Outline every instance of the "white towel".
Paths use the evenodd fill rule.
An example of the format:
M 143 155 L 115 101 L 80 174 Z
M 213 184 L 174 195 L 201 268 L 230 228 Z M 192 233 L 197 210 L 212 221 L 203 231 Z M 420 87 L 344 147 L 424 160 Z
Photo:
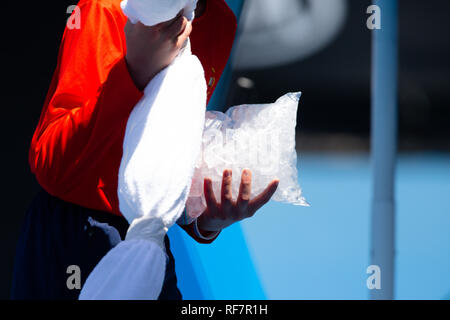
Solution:
M 190 53 L 190 44 L 170 67 L 156 77 L 144 91 L 144 97 L 134 109 L 128 120 L 123 147 L 123 155 L 119 173 L 118 193 L 120 210 L 131 225 L 127 237 L 150 238 L 157 235 L 162 245 L 161 236 L 156 234 L 156 229 L 151 232 L 144 232 L 138 223 L 142 224 L 149 219 L 158 219 L 166 231 L 175 223 L 182 214 L 190 189 L 196 161 L 200 153 L 206 106 L 206 85 L 203 69 L 198 59 Z M 140 228 L 140 232 L 133 232 L 134 227 Z
M 133 110 L 128 120 L 123 146 L 123 155 L 119 173 L 118 193 L 120 210 L 130 224 L 125 241 L 114 248 L 102 259 L 88 278 L 81 292 L 80 299 L 157 299 L 162 288 L 165 268 L 165 256 L 164 237 L 168 229 L 176 222 L 183 212 L 190 189 L 196 161 L 200 153 L 205 116 L 207 87 L 202 66 L 198 58 L 191 54 L 189 40 L 186 46 L 171 65 L 155 76 L 144 90 L 144 96 Z M 122 3 L 125 13 L 133 14 L 127 8 L 139 9 L 138 13 L 147 13 L 141 17 L 144 24 L 154 24 L 173 18 L 186 3 L 191 4 L 196 1 L 142 0 L 129 0 Z M 154 16 L 170 5 L 171 11 L 170 15 Z
M 198 0 L 125 0 L 121 2 L 121 8 L 130 21 L 134 24 L 138 21 L 147 26 L 152 26 L 175 18 L 179 12 L 183 9 L 183 14 L 189 21 L 193 20 L 196 6 Z
M 156 299 L 159 295 L 163 285 L 166 261 L 166 257 L 161 249 L 153 241 L 140 240 L 122 241 L 102 259 L 100 263 L 89 276 L 83 288 L 79 297 L 80 300 L 139 300 Z

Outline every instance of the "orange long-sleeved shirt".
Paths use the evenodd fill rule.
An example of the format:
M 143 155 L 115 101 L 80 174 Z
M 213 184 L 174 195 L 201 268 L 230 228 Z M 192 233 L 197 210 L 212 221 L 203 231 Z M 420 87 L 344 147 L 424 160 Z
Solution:
M 81 24 L 79 29 L 65 29 L 58 56 L 58 63 L 44 105 L 40 119 L 32 140 L 29 155 L 29 164 L 39 183 L 49 193 L 61 199 L 84 207 L 120 215 L 117 193 L 118 173 L 122 155 L 122 146 L 128 117 L 133 108 L 142 96 L 142 92 L 137 89 L 128 71 L 125 59 L 126 47 L 124 28 L 127 20 L 120 8 L 120 0 L 81 0 L 78 4 L 80 11 Z M 209 85 L 208 96 L 209 100 L 224 69 L 232 47 L 236 30 L 236 18 L 224 0 L 208 0 L 204 14 L 193 22 L 193 31 L 191 35 L 192 51 L 200 60 L 204 68 L 206 80 Z

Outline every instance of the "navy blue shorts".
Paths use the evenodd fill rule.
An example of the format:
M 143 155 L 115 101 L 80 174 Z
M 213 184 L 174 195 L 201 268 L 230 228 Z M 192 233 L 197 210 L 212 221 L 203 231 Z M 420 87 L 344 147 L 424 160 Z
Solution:
M 68 289 L 67 281 L 72 273 L 68 273 L 68 266 L 78 266 L 80 271 L 81 287 L 93 269 L 107 252 L 124 239 L 129 225 L 125 218 L 98 211 L 89 209 L 63 201 L 41 190 L 34 199 L 27 212 L 17 247 L 12 285 L 11 298 L 32 300 L 39 299 L 62 299 L 69 300 L 79 298 L 80 289 Z M 169 239 L 166 235 L 165 241 L 168 257 L 164 284 L 159 299 L 164 300 L 181 300 L 182 296 L 177 287 L 177 280 L 175 272 L 175 262 L 170 250 Z

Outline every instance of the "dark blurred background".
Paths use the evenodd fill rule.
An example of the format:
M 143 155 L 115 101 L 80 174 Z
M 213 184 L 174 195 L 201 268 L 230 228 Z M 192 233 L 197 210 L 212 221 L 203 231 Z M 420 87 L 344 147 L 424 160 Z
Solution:
M 286 65 L 258 70 L 243 69 L 233 72 L 227 105 L 269 102 L 274 100 L 286 92 L 300 88 L 304 93 L 300 106 L 299 119 L 299 139 L 298 148 L 303 151 L 327 150 L 340 151 L 369 151 L 370 113 L 370 57 L 371 33 L 365 26 L 367 16 L 365 12 L 371 1 L 349 0 L 347 14 L 343 27 L 329 45 L 305 59 Z M 51 2 L 30 2 L 25 6 L 20 2 L 9 2 L 4 12 L 21 12 L 16 16 L 8 15 L 2 33 L 2 59 L 4 72 L 2 141 L 3 148 L 2 165 L 5 180 L 2 184 L 2 220 L 0 234 L 0 251 L 3 255 L 0 267 L 0 298 L 8 298 L 9 294 L 15 246 L 25 211 L 38 187 L 30 172 L 27 160 L 28 149 L 55 66 L 59 45 L 67 17 L 66 8 L 77 2 L 64 0 Z M 417 0 L 400 0 L 400 80 L 399 104 L 400 120 L 400 150 L 425 150 L 450 151 L 450 23 L 449 18 L 450 4 L 448 0 L 421 1 Z M 251 80 L 251 86 L 242 86 L 242 77 Z
M 304 139 L 299 139 L 299 147 L 303 150 L 369 150 L 370 112 L 371 31 L 366 28 L 366 10 L 372 1 L 349 0 L 347 4 L 347 15 L 344 21 L 343 27 L 329 45 L 310 56 L 299 61 L 282 66 L 257 70 L 241 70 L 234 72 L 232 86 L 227 105 L 271 102 L 286 92 L 300 88 L 303 92 L 299 114 L 300 134 Z M 399 75 L 399 119 L 400 135 L 399 147 L 401 151 L 422 150 L 450 150 L 450 37 L 450 1 L 434 0 L 426 2 L 417 0 L 401 0 L 400 4 L 399 31 L 400 66 Z M 238 80 L 241 76 L 253 81 L 251 89 L 239 87 Z

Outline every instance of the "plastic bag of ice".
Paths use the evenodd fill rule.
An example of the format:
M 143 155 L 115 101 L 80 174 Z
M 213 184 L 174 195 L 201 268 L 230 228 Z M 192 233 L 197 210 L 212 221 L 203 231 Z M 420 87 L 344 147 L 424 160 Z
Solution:
M 220 199 L 220 193 L 223 170 L 230 169 L 234 172 L 232 190 L 234 199 L 236 199 L 239 191 L 240 175 L 243 169 L 247 168 L 252 171 L 252 197 L 263 191 L 274 178 L 280 179 L 279 187 L 271 200 L 305 206 L 309 206 L 304 198 L 298 181 L 297 164 L 297 155 L 295 147 L 295 131 L 298 105 L 301 93 L 289 93 L 278 99 L 275 103 L 259 105 L 243 105 L 230 108 L 225 114 L 220 112 L 207 112 L 205 122 L 202 145 L 202 151 L 196 166 L 189 197 L 186 206 L 188 224 L 200 215 L 206 207 L 203 189 L 204 178 L 211 178 L 216 199 Z

